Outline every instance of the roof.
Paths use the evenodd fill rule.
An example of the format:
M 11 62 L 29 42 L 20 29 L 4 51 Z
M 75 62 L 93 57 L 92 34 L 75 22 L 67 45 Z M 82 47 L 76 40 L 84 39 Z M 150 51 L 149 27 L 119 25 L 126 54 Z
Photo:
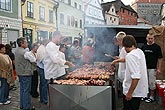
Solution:
M 139 3 L 158 3 L 159 4 L 160 3 L 161 4 L 165 2 L 164 0 L 137 0 L 134 2 Z
M 119 11 L 121 7 L 133 12 L 136 13 L 136 11 L 132 9 L 130 5 L 124 5 L 122 1 L 121 0 L 118 0 L 114 1 L 103 3 L 101 5 L 103 9 L 103 12 L 108 11 L 109 11 L 109 10 L 112 5 L 113 3 L 114 5 L 117 13 Z
M 142 22 L 149 25 L 152 25 L 152 23 L 148 21 L 141 17 L 139 17 L 138 20 L 140 22 Z
M 117 33 L 121 31 L 125 32 L 127 35 L 132 35 L 137 38 L 145 38 L 149 30 L 152 29 L 152 26 L 148 25 L 147 26 L 145 25 L 85 25 L 85 27 L 84 27 L 87 31 L 87 33 L 92 33 L 96 35 L 103 36 L 105 36 L 103 35 L 108 33 L 106 32 L 111 32 L 115 31 Z
M 93 27 L 100 27 L 113 28 L 119 28 L 132 29 L 151 29 L 152 27 L 153 26 L 149 26 L 135 25 L 97 25 L 89 24 L 88 26 L 88 24 L 84 26 L 84 28 Z

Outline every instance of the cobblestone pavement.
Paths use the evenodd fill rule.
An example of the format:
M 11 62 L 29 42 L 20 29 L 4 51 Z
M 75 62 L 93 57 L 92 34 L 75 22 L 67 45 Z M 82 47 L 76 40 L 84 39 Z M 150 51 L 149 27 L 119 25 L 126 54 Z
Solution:
M 8 105 L 0 105 L 0 110 L 18 110 L 20 109 L 19 104 L 20 99 L 20 95 L 18 94 L 20 94 L 19 90 L 20 92 L 19 87 L 19 83 L 18 80 L 16 84 L 17 86 L 17 90 L 13 91 L 11 89 L 10 94 L 11 98 L 12 96 L 11 101 L 12 102 Z M 146 103 L 143 101 L 142 100 L 140 107 L 140 109 L 138 110 L 164 110 L 161 105 L 160 105 L 155 101 L 152 103 Z M 39 101 L 39 98 L 32 98 L 32 104 L 35 108 L 35 110 L 48 110 L 49 106 L 48 108 L 48 105 L 41 104 Z M 122 98 L 119 98 L 117 104 L 117 110 L 122 110 Z
M 0 105 L 0 110 L 20 110 L 20 102 L 19 104 L 20 98 L 20 94 L 19 83 L 20 82 L 16 81 L 16 85 L 17 89 L 14 91 L 10 90 L 10 93 L 9 93 L 11 97 L 11 103 L 8 105 Z M 39 98 L 31 98 L 32 106 L 36 107 L 35 108 L 35 110 L 48 110 L 48 105 L 43 104 L 39 102 Z

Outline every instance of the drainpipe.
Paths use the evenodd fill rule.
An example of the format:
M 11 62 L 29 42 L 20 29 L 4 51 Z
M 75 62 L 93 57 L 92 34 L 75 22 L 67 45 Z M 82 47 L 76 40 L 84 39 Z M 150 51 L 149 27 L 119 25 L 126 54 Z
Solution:
M 55 0 L 55 4 L 53 8 L 55 10 L 56 20 L 56 29 L 58 32 L 58 17 L 57 10 L 59 6 L 59 2 L 56 2 Z
M 23 17 L 22 6 L 25 4 L 26 0 L 21 0 L 21 14 L 22 26 L 22 37 L 24 37 L 23 32 L 24 34 L 23 29 Z

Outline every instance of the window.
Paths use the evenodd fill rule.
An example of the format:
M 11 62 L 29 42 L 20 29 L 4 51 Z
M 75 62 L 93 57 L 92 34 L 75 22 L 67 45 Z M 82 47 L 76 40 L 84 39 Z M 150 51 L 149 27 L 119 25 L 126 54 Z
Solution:
M 82 6 L 80 5 L 79 4 L 79 9 L 82 10 Z
M 34 11 L 33 13 L 34 9 L 33 3 L 28 1 L 27 4 L 27 16 L 31 18 L 35 17 L 34 16 Z
M 60 16 L 60 24 L 64 24 L 64 14 L 61 13 Z
M 122 12 L 122 8 L 120 8 L 120 12 Z
M 80 28 L 82 28 L 82 20 L 80 20 Z
M 79 20 L 75 19 L 75 27 L 78 27 L 78 21 Z
M 124 8 L 123 10 L 123 14 L 125 12 Z
M 71 26 L 74 27 L 75 25 L 75 20 L 74 16 L 71 16 Z
M 77 3 L 75 1 L 74 6 L 76 9 L 77 7 Z
M 112 7 L 112 12 L 114 12 L 114 9 Z
M 52 40 L 53 32 L 49 32 L 49 40 Z
M 71 5 L 71 0 L 68 0 L 68 4 Z
M 49 10 L 49 22 L 52 23 L 53 23 L 53 11 L 51 10 Z
M 70 16 L 67 16 L 67 26 L 70 26 Z
M 11 6 L 12 2 L 11 4 L 12 0 L 0 0 L 0 9 L 8 11 L 11 11 Z
M 44 22 L 45 18 L 45 8 L 40 6 L 39 9 L 39 14 L 40 20 L 43 20 Z

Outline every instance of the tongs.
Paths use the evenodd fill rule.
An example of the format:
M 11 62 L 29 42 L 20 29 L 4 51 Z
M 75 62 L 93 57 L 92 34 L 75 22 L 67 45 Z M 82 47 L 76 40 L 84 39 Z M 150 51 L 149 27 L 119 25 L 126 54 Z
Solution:
M 116 57 L 111 55 L 112 54 L 105 54 L 105 56 L 110 57 L 114 59 L 116 59 Z

